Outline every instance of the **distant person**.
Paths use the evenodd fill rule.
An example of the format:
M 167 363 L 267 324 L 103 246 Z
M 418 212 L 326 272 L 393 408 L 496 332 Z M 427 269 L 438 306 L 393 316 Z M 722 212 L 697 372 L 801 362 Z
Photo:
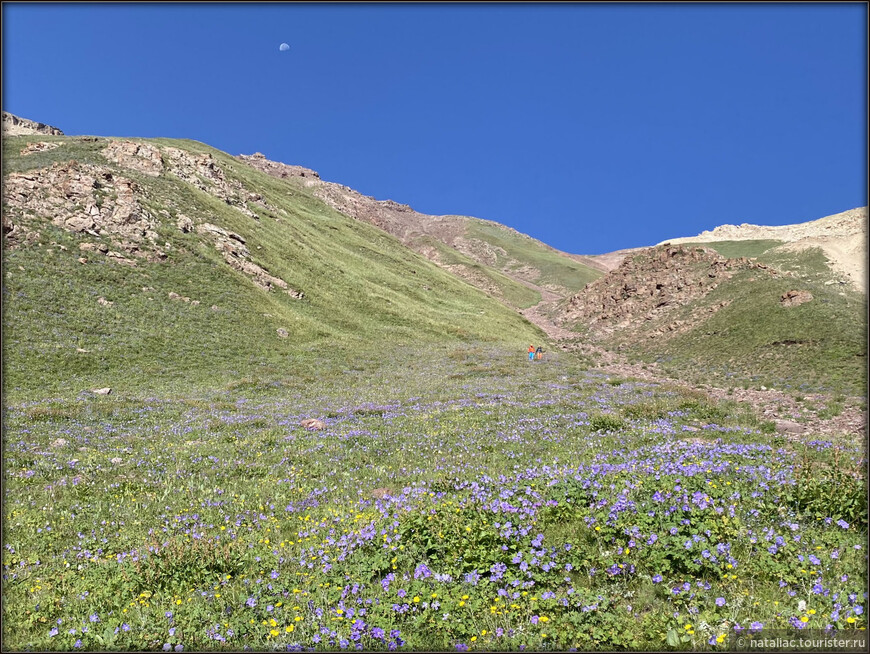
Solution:
M 535 347 L 531 344 L 530 343 L 528 350 L 529 361 L 531 361 L 534 359 L 535 351 Z
M 535 352 L 535 358 L 539 360 L 542 359 L 543 353 L 542 347 L 538 346 Z

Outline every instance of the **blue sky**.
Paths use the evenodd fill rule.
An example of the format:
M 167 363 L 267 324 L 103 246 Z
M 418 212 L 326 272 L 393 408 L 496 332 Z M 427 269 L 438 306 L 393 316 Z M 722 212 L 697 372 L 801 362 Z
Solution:
M 57 126 L 69 134 L 192 138 L 233 154 L 262 152 L 272 159 L 313 168 L 326 178 L 380 199 L 394 199 L 425 213 L 471 215 L 501 222 L 571 253 L 596 254 L 691 235 L 724 223 L 785 224 L 810 220 L 867 204 L 867 4 L 506 4 L 502 5 L 174 4 L 111 5 L 3 3 L 3 110 Z

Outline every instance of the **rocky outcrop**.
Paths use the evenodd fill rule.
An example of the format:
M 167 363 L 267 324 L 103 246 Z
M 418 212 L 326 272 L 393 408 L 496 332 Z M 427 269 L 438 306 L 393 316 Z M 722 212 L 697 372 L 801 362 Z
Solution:
M 142 207 L 139 200 L 143 191 L 136 183 L 118 175 L 108 168 L 72 162 L 56 163 L 47 168 L 9 174 L 4 185 L 4 198 L 10 210 L 11 248 L 16 245 L 15 230 L 18 223 L 26 222 L 29 216 L 41 217 L 70 232 L 95 236 L 109 235 L 121 249 L 144 256 L 153 249 L 159 258 L 165 257 L 155 249 L 157 220 Z
M 16 116 L 10 113 L 2 111 L 3 123 L 3 131 L 4 135 L 15 136 L 21 135 L 40 134 L 62 136 L 63 132 L 58 128 L 45 124 Z
M 20 222 L 14 222 L 8 214 L 4 213 L 2 219 L 3 233 L 6 245 L 10 249 L 29 246 L 39 242 L 40 234 L 38 231 L 31 229 Z
M 21 156 L 25 156 L 40 152 L 51 150 L 61 146 L 61 143 L 51 142 L 30 142 L 20 152 Z
M 300 422 L 300 425 L 304 428 L 310 431 L 318 431 L 323 429 L 327 426 L 323 421 L 313 418 L 308 418 L 310 419 L 305 419 Z
M 102 151 L 103 156 L 120 166 L 136 170 L 150 176 L 158 177 L 163 170 L 163 160 L 159 149 L 151 144 L 128 141 L 111 140 Z
M 503 248 L 489 244 L 478 239 L 469 239 L 462 237 L 458 237 L 454 239 L 454 246 L 457 250 L 476 261 L 492 267 L 497 265 L 499 258 L 503 259 L 507 258 L 507 253 Z
M 797 290 L 790 290 L 780 296 L 780 304 L 784 307 L 788 307 L 797 306 L 809 302 L 813 300 L 813 296 L 809 291 Z
M 249 203 L 256 203 L 276 214 L 278 209 L 268 204 L 259 194 L 247 192 L 238 180 L 228 179 L 224 171 L 217 163 L 210 153 L 195 154 L 172 147 L 163 148 L 164 161 L 169 173 L 228 204 L 247 216 L 256 219 L 260 217 L 249 207 Z
M 294 177 L 316 179 L 320 179 L 319 174 L 315 171 L 301 166 L 289 165 L 282 163 L 269 160 L 261 153 L 258 152 L 251 155 L 238 155 L 238 159 L 274 177 L 281 179 L 285 179 L 289 177 Z
M 225 261 L 233 268 L 249 276 L 255 284 L 268 291 L 279 288 L 295 299 L 302 299 L 305 294 L 290 287 L 287 282 L 271 274 L 265 269 L 252 261 L 250 253 L 246 245 L 246 240 L 238 234 L 228 231 L 209 223 L 204 223 L 195 227 L 198 233 L 207 235 L 213 239 L 214 246 L 222 255 Z
M 689 317 L 678 320 L 668 320 L 668 316 L 676 309 L 694 300 L 704 297 L 723 281 L 729 279 L 737 270 L 755 268 L 777 274 L 766 266 L 745 258 L 727 259 L 713 250 L 700 247 L 660 246 L 626 257 L 620 265 L 602 277 L 588 284 L 583 290 L 569 298 L 562 306 L 561 325 L 580 323 L 587 327 L 592 337 L 601 336 L 645 321 L 660 320 L 659 332 L 685 331 L 701 318 L 727 305 L 725 302 L 698 310 Z

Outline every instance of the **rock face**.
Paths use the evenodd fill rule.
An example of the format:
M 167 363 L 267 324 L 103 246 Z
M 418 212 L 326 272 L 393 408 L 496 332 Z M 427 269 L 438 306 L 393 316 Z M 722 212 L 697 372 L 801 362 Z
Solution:
M 3 111 L 3 134 L 11 136 L 37 134 L 41 134 L 62 136 L 63 132 L 59 129 L 52 126 L 16 116 L 10 113 Z
M 580 323 L 588 327 L 592 337 L 604 335 L 640 322 L 664 318 L 675 309 L 691 301 L 705 296 L 724 280 L 729 279 L 736 270 L 757 268 L 777 274 L 765 266 L 744 258 L 726 259 L 713 250 L 699 247 L 659 246 L 626 257 L 619 266 L 600 278 L 592 282 L 562 305 L 561 324 Z M 678 321 L 661 326 L 660 331 L 682 331 L 704 316 L 699 314 L 688 320 Z M 717 310 L 726 304 L 707 308 L 706 314 Z
M 50 220 L 54 224 L 68 231 L 96 236 L 109 235 L 118 239 L 118 245 L 129 252 L 141 252 L 142 246 L 156 242 L 156 220 L 140 204 L 141 190 L 135 182 L 117 175 L 108 168 L 72 162 L 56 163 L 48 168 L 9 174 L 4 189 L 4 197 L 15 218 L 30 214 Z M 15 223 L 10 217 L 8 233 L 11 248 L 16 246 Z
M 151 176 L 159 176 L 163 169 L 163 160 L 159 149 L 151 144 L 128 141 L 111 140 L 101 152 L 107 159 L 124 167 L 130 168 Z

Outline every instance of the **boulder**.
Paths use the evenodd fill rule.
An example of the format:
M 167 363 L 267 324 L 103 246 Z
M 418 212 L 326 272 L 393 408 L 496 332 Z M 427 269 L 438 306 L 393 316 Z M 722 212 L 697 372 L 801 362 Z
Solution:
M 785 420 L 776 420 L 775 425 L 776 431 L 780 432 L 798 434 L 804 434 L 808 429 L 807 427 L 796 422 Z
M 179 214 L 177 218 L 176 224 L 179 230 L 184 233 L 188 233 L 194 230 L 194 225 L 192 219 L 183 214 Z
M 780 296 L 780 304 L 785 307 L 790 307 L 799 305 L 813 300 L 813 296 L 810 292 L 801 290 L 790 290 Z
M 324 429 L 326 426 L 324 422 L 318 419 L 309 418 L 311 419 L 305 419 L 300 422 L 300 425 L 304 428 L 310 431 L 316 431 Z

